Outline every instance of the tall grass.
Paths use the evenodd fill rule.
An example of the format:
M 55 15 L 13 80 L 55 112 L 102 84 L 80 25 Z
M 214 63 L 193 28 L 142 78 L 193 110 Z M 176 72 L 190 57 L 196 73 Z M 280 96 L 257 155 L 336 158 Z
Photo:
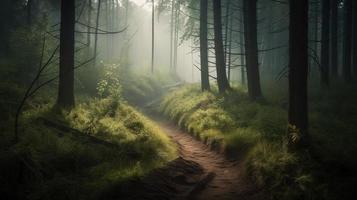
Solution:
M 75 109 L 69 112 L 52 108 L 52 103 L 38 105 L 25 111 L 21 124 L 21 140 L 17 145 L 9 148 L 2 147 L 0 153 L 1 163 L 0 176 L 2 199 L 84 199 L 93 198 L 106 189 L 132 179 L 143 175 L 154 168 L 161 166 L 176 157 L 176 148 L 165 134 L 155 125 L 127 104 L 119 102 L 109 99 L 92 99 L 80 102 Z M 89 135 L 116 145 L 112 147 L 78 137 L 70 132 L 60 130 L 45 124 L 43 118 L 76 130 L 84 135 Z M 6 138 L 11 139 L 11 130 L 3 129 L 1 133 L 2 141 Z
M 310 131 L 312 148 L 319 159 L 298 156 L 288 152 L 285 147 L 285 141 L 287 126 L 287 94 L 284 89 L 272 90 L 272 88 L 282 88 L 271 85 L 265 102 L 251 102 L 243 88 L 238 87 L 223 95 L 218 94 L 216 87 L 212 92 L 201 92 L 198 85 L 187 85 L 183 87 L 173 91 L 164 97 L 158 110 L 174 120 L 183 128 L 205 140 L 215 140 L 223 143 L 227 151 L 245 158 L 246 173 L 259 185 L 266 189 L 271 195 L 272 199 L 336 199 L 337 194 L 344 194 L 346 190 L 351 193 L 350 187 L 357 182 L 341 175 L 341 169 L 347 169 L 354 175 L 353 169 L 357 166 L 355 157 L 356 151 L 357 137 L 354 133 L 356 129 L 356 104 L 357 96 L 348 92 L 356 89 L 355 85 L 348 88 L 337 86 L 328 92 L 321 92 L 321 90 L 310 90 Z M 338 186 L 334 180 L 338 180 L 344 186 Z

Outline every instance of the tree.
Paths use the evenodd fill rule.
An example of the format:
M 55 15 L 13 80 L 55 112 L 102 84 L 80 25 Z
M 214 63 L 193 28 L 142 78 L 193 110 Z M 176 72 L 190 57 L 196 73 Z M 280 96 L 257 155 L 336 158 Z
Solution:
M 331 74 L 333 77 L 337 77 L 338 75 L 338 0 L 331 0 L 331 40 L 330 38 L 331 46 L 331 65 L 330 63 L 331 70 Z
M 151 61 L 151 73 L 154 73 L 154 63 L 155 49 L 155 45 L 154 47 L 155 43 L 155 4 L 154 0 L 152 0 L 152 50 L 151 54 L 152 52 Z
M 289 53 L 290 57 L 289 62 L 289 114 L 288 118 L 289 126 L 289 145 L 290 149 L 300 149 L 304 147 L 308 144 L 308 114 L 307 91 L 308 65 L 308 0 L 290 0 L 290 12 L 289 41 Z
M 171 3 L 171 19 L 170 24 L 171 22 L 170 27 L 170 70 L 174 69 L 173 68 L 173 46 L 174 30 L 174 22 L 175 6 L 175 0 L 172 0 Z
M 201 85 L 202 91 L 206 90 L 210 90 L 209 80 L 208 57 L 208 35 L 207 30 L 208 6 L 208 0 L 200 0 L 200 51 L 201 71 Z
M 224 93 L 226 90 L 230 88 L 229 83 L 227 78 L 225 62 L 224 56 L 224 52 L 222 34 L 222 24 L 221 17 L 222 19 L 221 10 L 221 0 L 213 0 L 213 4 L 214 24 L 214 36 L 215 52 L 216 62 L 217 78 L 218 88 L 220 93 Z
M 27 20 L 27 24 L 30 26 L 32 23 L 32 8 L 33 0 L 28 0 L 27 3 L 26 8 L 27 6 L 26 10 L 27 8 L 27 17 L 26 15 Z
M 98 0 L 97 4 L 98 4 L 97 8 L 96 19 L 95 31 L 94 46 L 94 66 L 96 63 L 97 54 L 98 42 L 98 37 L 99 23 L 100 17 L 101 5 L 101 1 L 103 0 Z
M 240 51 L 241 55 L 240 56 L 241 77 L 241 81 L 242 85 L 246 85 L 246 70 L 245 59 L 244 50 L 245 48 L 243 44 L 244 44 L 244 23 L 240 21 L 239 22 L 239 27 L 241 32 L 239 33 Z M 244 17 L 244 13 L 242 11 L 241 13 L 241 19 L 245 18 Z
M 322 39 L 321 48 L 321 84 L 326 87 L 330 86 L 329 85 L 329 56 L 330 50 L 329 52 L 330 26 L 330 0 L 322 0 L 322 22 L 321 41 Z
M 258 56 L 257 31 L 257 0 L 243 0 L 244 24 L 244 32 L 246 64 L 247 72 L 248 91 L 249 95 L 252 100 L 256 100 L 262 98 L 259 69 Z
M 351 46 L 352 38 L 352 0 L 345 0 L 344 3 L 344 27 L 343 36 L 344 34 L 343 41 L 343 45 L 344 49 L 343 56 L 343 71 L 342 69 L 344 79 L 348 84 L 351 80 L 351 55 L 352 44 Z
M 353 39 L 352 48 L 352 64 L 353 68 L 354 76 L 357 76 L 357 2 L 355 1 L 353 1 L 352 4 L 353 9 L 352 14 L 353 18 L 352 23 L 352 30 L 353 36 L 352 41 Z
M 74 100 L 74 47 L 75 39 L 74 35 L 75 27 L 75 0 L 62 0 L 61 5 L 61 17 L 60 40 L 60 56 L 59 79 L 59 87 L 58 94 L 57 105 L 63 108 L 69 108 L 73 107 L 75 103 Z
M 87 30 L 88 34 L 87 32 L 87 43 L 88 47 L 90 47 L 91 43 L 91 37 L 90 33 L 91 29 L 90 26 L 91 28 L 92 11 L 92 0 L 88 0 L 87 18 L 87 26 L 88 24 Z M 89 49 L 91 48 L 87 48 Z

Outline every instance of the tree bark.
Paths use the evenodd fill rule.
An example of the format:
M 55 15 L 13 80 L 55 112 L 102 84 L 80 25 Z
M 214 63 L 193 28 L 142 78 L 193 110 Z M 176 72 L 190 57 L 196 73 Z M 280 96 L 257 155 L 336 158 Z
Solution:
M 289 114 L 288 118 L 289 124 L 289 147 L 291 150 L 302 149 L 308 145 L 308 114 L 307 91 L 308 67 L 308 0 L 290 0 L 290 16 L 289 39 L 289 53 L 290 57 L 289 62 Z
M 227 77 L 226 72 L 225 60 L 222 35 L 222 24 L 221 17 L 222 19 L 221 12 L 221 0 L 213 0 L 214 25 L 214 34 L 215 52 L 216 62 L 217 78 L 218 88 L 220 93 L 224 93 L 226 90 L 230 88 Z
M 61 18 L 60 41 L 60 58 L 59 81 L 59 87 L 58 94 L 57 105 L 63 108 L 69 108 L 73 107 L 75 103 L 74 100 L 74 59 L 75 37 L 74 33 L 75 27 L 75 0 L 62 0 L 61 5 Z
M 332 77 L 338 77 L 338 0 L 331 0 L 331 40 L 330 38 L 331 46 L 331 63 L 330 65 L 331 69 L 331 73 Z
M 175 5 L 175 0 L 172 0 L 171 5 L 171 19 L 170 30 L 171 28 L 170 33 L 170 72 L 173 68 L 173 48 L 174 32 L 174 21 L 175 7 L 174 9 Z
M 344 45 L 343 60 L 343 75 L 344 79 L 347 83 L 351 82 L 351 55 L 352 43 L 351 45 L 352 39 L 352 0 L 345 0 L 344 5 L 344 34 L 343 40 Z
M 243 0 L 244 23 L 244 33 L 245 45 L 246 65 L 247 71 L 248 91 L 250 98 L 253 100 L 261 99 L 262 97 L 260 82 L 259 66 L 258 59 L 258 55 L 257 32 L 257 0 Z
M 241 55 L 240 56 L 241 74 L 241 81 L 242 85 L 246 85 L 246 74 L 245 70 L 246 68 L 245 61 L 244 48 L 245 50 L 244 43 L 244 26 L 243 22 L 239 22 L 240 26 L 240 29 L 241 33 L 239 33 L 240 51 Z M 244 18 L 244 14 L 242 11 L 241 18 L 242 19 Z
M 87 25 L 88 25 L 87 30 L 88 34 L 87 32 L 87 43 L 88 47 L 89 47 L 90 47 L 91 41 L 91 36 L 90 34 L 91 30 L 90 25 L 91 27 L 92 10 L 92 0 L 88 0 L 88 6 Z M 89 49 L 91 48 L 89 48 L 87 48 Z
M 352 28 L 353 37 L 352 52 L 352 62 L 353 72 L 354 76 L 357 76 L 357 2 L 355 1 L 353 1 L 352 4 L 353 9 L 352 13 L 353 17 Z
M 97 54 L 98 42 L 98 34 L 99 22 L 100 18 L 101 2 L 103 0 L 98 0 L 97 4 L 98 4 L 97 8 L 96 23 L 95 37 L 94 40 L 94 65 L 96 65 Z
M 151 54 L 152 52 L 151 59 L 151 72 L 153 75 L 154 71 L 154 64 L 155 48 L 155 15 L 154 17 L 155 13 L 155 7 L 154 0 L 152 0 L 152 50 Z
M 27 17 L 26 15 L 27 21 L 27 25 L 30 26 L 32 25 L 32 10 L 33 0 L 28 0 L 27 3 L 26 7 L 27 11 Z
M 201 71 L 201 85 L 202 91 L 209 90 L 210 90 L 209 80 L 208 59 L 208 35 L 207 31 L 208 7 L 208 0 L 200 0 L 200 51 Z
M 329 62 L 330 56 L 329 58 L 330 49 L 329 51 L 330 29 L 330 0 L 322 0 L 322 22 L 321 41 L 322 39 L 321 48 L 321 76 L 321 82 L 322 86 L 327 87 L 329 86 Z

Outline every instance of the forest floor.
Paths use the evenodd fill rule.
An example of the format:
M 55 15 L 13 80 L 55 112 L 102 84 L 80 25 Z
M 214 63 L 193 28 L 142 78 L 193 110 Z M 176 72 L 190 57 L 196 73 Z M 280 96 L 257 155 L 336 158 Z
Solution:
M 243 175 L 243 162 L 239 160 L 232 160 L 228 159 L 222 154 L 217 153 L 188 133 L 179 128 L 178 126 L 162 117 L 155 115 L 150 115 L 151 120 L 157 123 L 160 128 L 170 136 L 170 137 L 177 145 L 180 157 L 167 165 L 150 173 L 140 181 L 139 186 L 135 183 L 135 196 L 130 195 L 131 197 L 127 196 L 128 199 L 177 199 L 214 200 L 249 199 L 247 200 L 263 199 L 263 192 L 256 187 Z

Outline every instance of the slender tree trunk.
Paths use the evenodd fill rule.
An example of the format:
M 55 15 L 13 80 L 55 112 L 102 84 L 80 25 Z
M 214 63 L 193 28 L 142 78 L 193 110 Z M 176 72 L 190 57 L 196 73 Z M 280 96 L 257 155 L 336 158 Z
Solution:
M 96 65 L 97 54 L 98 42 L 98 34 L 99 22 L 100 18 L 101 2 L 103 0 L 98 0 L 97 5 L 98 3 L 97 8 L 96 24 L 95 36 L 94 41 L 94 65 Z
M 171 28 L 170 33 L 170 72 L 173 68 L 173 48 L 174 32 L 174 23 L 175 7 L 174 9 L 175 5 L 175 0 L 172 0 L 171 5 L 171 21 L 170 30 Z
M 208 58 L 208 35 L 207 31 L 208 11 L 208 0 L 200 0 L 200 51 L 201 71 L 201 85 L 202 91 L 209 90 L 210 90 L 209 79 Z
M 226 0 L 226 4 L 225 17 L 225 26 L 224 35 L 225 33 L 224 42 L 224 49 L 225 55 L 224 53 L 225 62 L 227 65 L 228 55 L 228 49 L 229 33 L 229 16 L 231 0 Z M 229 75 L 229 70 L 228 73 Z
M 352 2 L 353 10 L 353 19 L 352 26 L 353 38 L 352 57 L 352 64 L 354 75 L 355 76 L 357 76 L 357 1 L 355 0 Z
M 344 41 L 343 64 L 343 75 L 344 79 L 348 84 L 351 80 L 351 57 L 352 43 L 351 45 L 352 39 L 352 0 L 345 0 L 344 5 Z
M 214 34 L 215 52 L 216 62 L 217 78 L 218 88 L 220 93 L 224 93 L 226 90 L 230 88 L 227 77 L 225 64 L 223 43 L 222 34 L 222 24 L 221 17 L 222 19 L 221 12 L 221 0 L 213 0 L 214 25 Z
M 180 6 L 180 2 L 177 2 L 175 12 L 175 18 L 174 37 L 174 56 L 173 61 L 174 61 L 173 65 L 174 69 L 173 72 L 176 77 L 176 73 L 178 61 L 178 45 L 179 29 L 178 31 L 179 25 L 179 18 Z
M 245 70 L 246 68 L 245 61 L 244 48 L 245 50 L 244 43 L 244 26 L 243 22 L 240 21 L 240 29 L 241 33 L 239 33 L 240 37 L 240 51 L 241 55 L 240 56 L 241 74 L 241 81 L 242 85 L 246 85 L 246 74 Z M 242 19 L 244 18 L 244 14 L 242 11 L 241 18 Z
M 329 85 L 329 63 L 330 55 L 329 57 L 330 49 L 329 51 L 330 29 L 330 0 L 322 0 L 322 27 L 321 36 L 322 40 L 321 47 L 321 75 L 321 83 L 324 87 L 328 87 Z
M 92 0 L 88 0 L 88 8 L 87 23 L 88 27 L 87 28 L 87 43 L 88 47 L 90 47 L 91 41 L 91 33 L 90 35 L 91 30 L 90 25 L 91 27 L 92 10 Z
M 70 108 L 74 106 L 74 48 L 75 38 L 74 34 L 75 24 L 75 1 L 71 0 L 62 0 L 61 5 L 61 18 L 60 41 L 60 58 L 59 81 L 59 86 L 57 103 L 59 107 L 66 108 Z
M 317 42 L 319 39 L 319 3 L 320 3 L 319 1 L 315 1 L 314 14 L 314 24 L 315 22 L 314 27 L 315 28 L 314 35 L 315 44 L 314 46 L 314 50 L 316 53 L 317 58 L 316 58 L 317 60 L 319 56 L 318 54 L 319 46 L 319 42 Z M 312 60 L 313 62 L 315 66 L 318 67 L 317 63 L 314 61 L 313 61 L 313 57 Z
M 154 0 L 152 0 L 152 50 L 151 54 L 152 52 L 151 63 L 151 73 L 154 73 L 154 65 L 155 49 L 155 7 Z
M 243 0 L 244 19 L 245 49 L 246 61 L 248 85 L 248 91 L 249 95 L 252 100 L 256 100 L 262 98 L 259 69 L 258 56 L 257 31 L 257 0 Z
M 229 84 L 231 80 L 231 71 L 232 59 L 231 61 L 232 55 L 231 56 L 232 50 L 232 30 L 233 28 L 232 17 L 230 17 L 231 22 L 230 25 L 229 35 L 228 46 L 228 64 L 227 62 L 228 68 L 228 80 Z
M 27 11 L 27 17 L 26 15 L 27 21 L 27 25 L 30 26 L 31 26 L 32 22 L 32 10 L 33 0 L 28 0 L 27 3 L 26 7 Z
M 308 145 L 308 115 L 307 92 L 308 66 L 308 0 L 290 0 L 290 15 L 289 38 L 289 53 L 290 57 L 289 62 L 289 131 L 289 149 L 294 150 L 303 148 Z
M 331 0 L 331 41 L 330 39 L 331 45 L 331 75 L 336 78 L 338 75 L 338 0 Z

